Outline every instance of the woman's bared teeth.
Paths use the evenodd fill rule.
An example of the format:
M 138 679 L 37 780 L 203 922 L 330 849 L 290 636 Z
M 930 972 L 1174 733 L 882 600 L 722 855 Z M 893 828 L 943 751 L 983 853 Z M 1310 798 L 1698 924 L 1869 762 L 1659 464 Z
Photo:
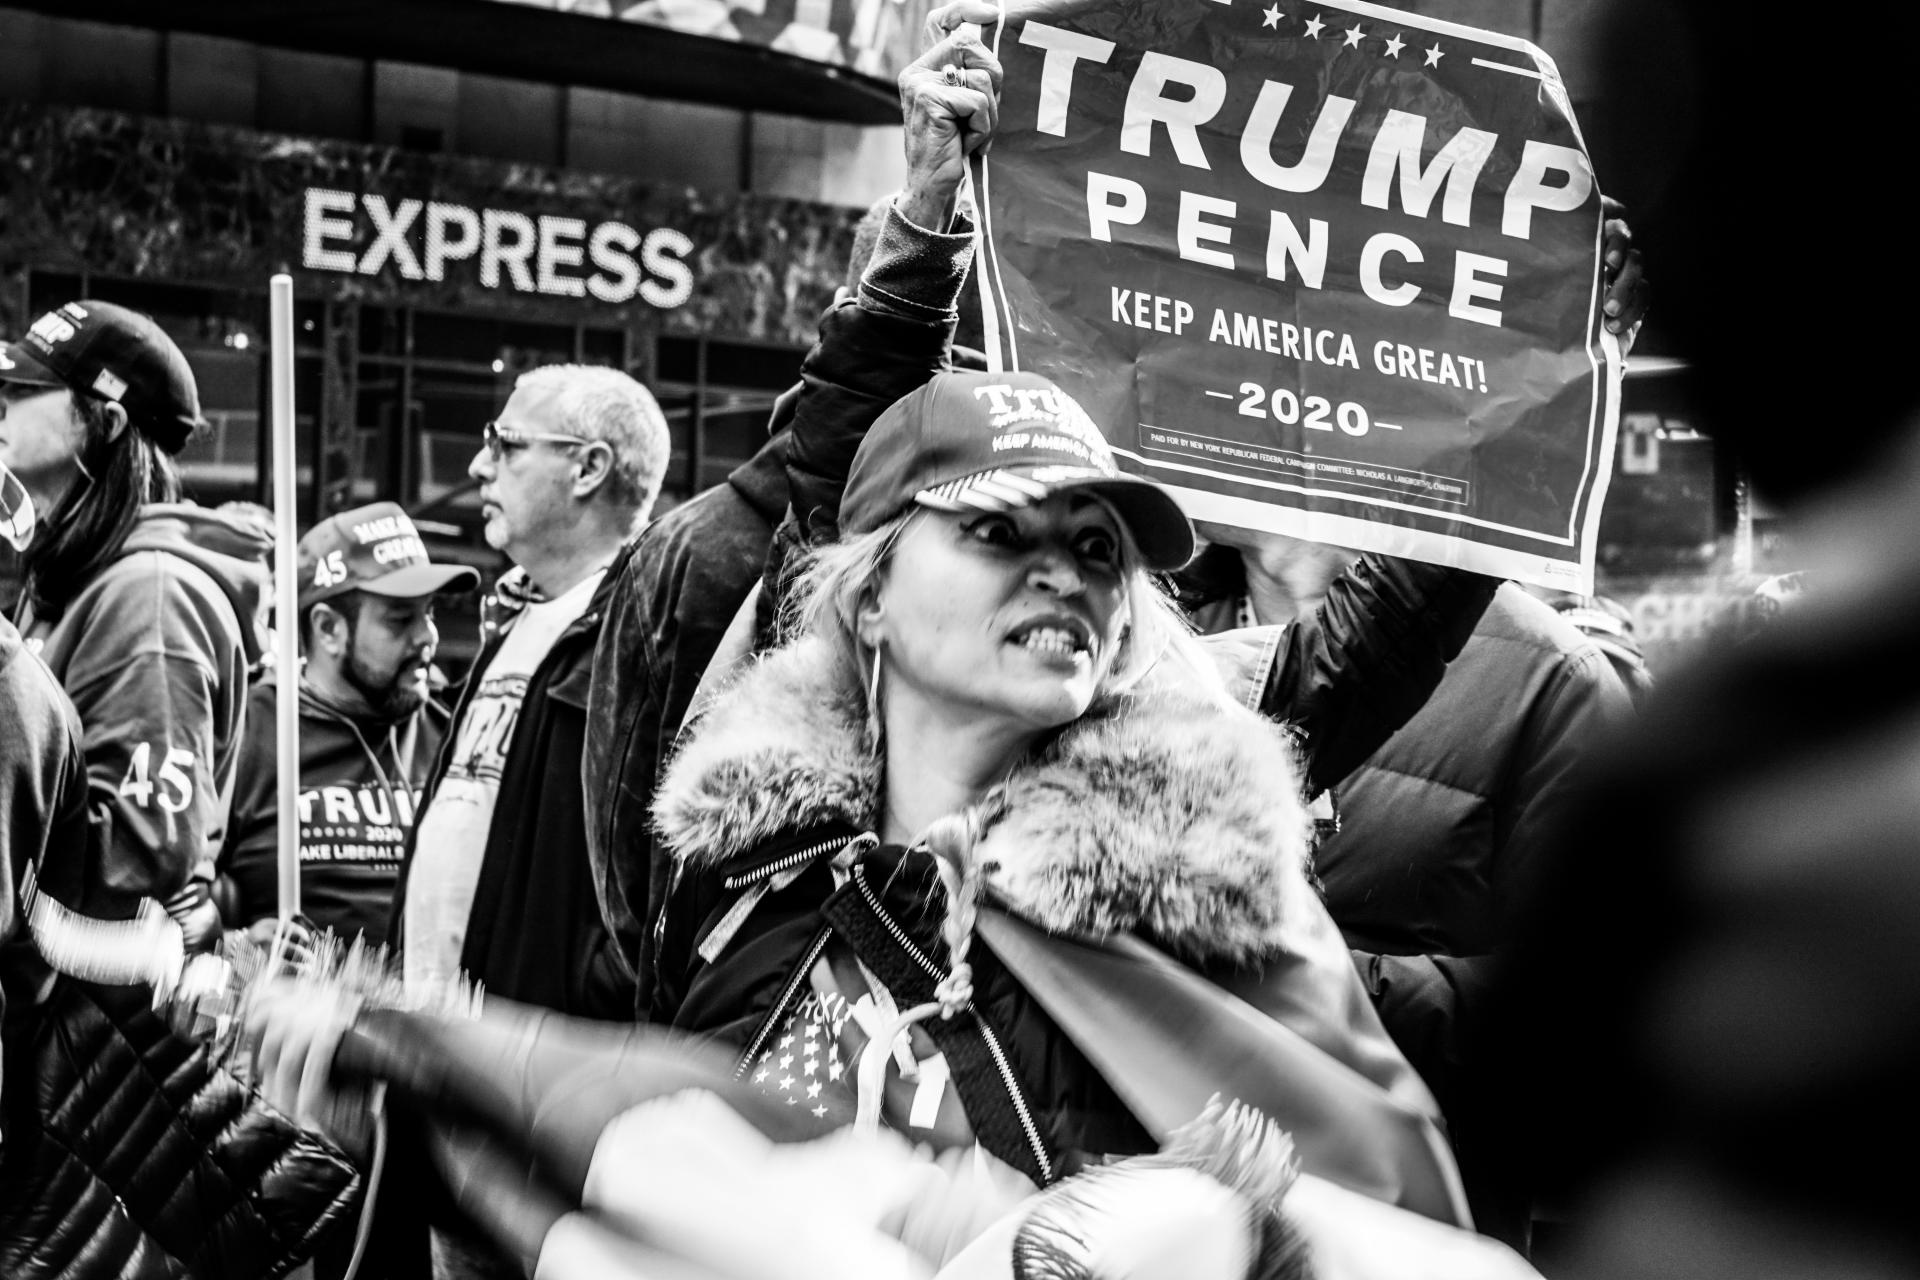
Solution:
M 1042 627 L 1033 629 L 1017 640 L 1020 645 L 1031 650 L 1072 654 L 1080 648 L 1072 634 L 1064 629 Z

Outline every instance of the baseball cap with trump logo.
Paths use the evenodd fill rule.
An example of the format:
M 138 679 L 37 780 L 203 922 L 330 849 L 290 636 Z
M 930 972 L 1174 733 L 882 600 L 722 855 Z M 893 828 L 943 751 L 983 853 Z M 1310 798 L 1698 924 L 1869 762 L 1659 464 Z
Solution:
M 171 455 L 179 452 L 203 422 L 194 375 L 178 345 L 150 318 L 112 303 L 88 300 L 66 303 L 40 317 L 19 340 L 0 346 L 0 382 L 62 389 L 123 405 L 129 424 Z
M 886 409 L 868 432 L 855 457 L 841 509 L 841 526 L 850 535 L 872 531 L 916 504 L 947 512 L 1002 511 L 1033 505 L 1059 492 L 1086 491 L 1103 498 L 1127 527 L 1149 569 L 1172 570 L 1188 562 L 1195 546 L 1191 524 L 1172 498 L 1155 483 L 1120 472 L 1105 439 L 1079 404 L 1045 377 L 1031 373 L 948 372 L 937 376 Z
M 297 544 L 298 606 L 303 612 L 311 605 L 354 590 L 395 599 L 414 599 L 452 590 L 469 590 L 479 586 L 479 573 L 465 565 L 433 565 L 414 524 L 398 504 L 384 501 L 337 514 L 315 525 Z

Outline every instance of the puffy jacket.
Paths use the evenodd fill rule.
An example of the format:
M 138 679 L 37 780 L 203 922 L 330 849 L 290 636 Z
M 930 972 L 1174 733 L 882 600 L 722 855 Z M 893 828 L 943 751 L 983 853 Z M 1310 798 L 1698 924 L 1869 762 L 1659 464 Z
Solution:
M 1431 1114 L 1431 1097 L 1387 1042 L 1303 868 L 1310 836 L 1287 742 L 1270 724 L 1241 708 L 1207 702 L 1178 683 L 1157 683 L 1095 710 L 1062 730 L 1009 775 L 977 849 L 995 902 L 1057 934 L 1097 936 L 1134 933 L 1189 965 L 1246 971 L 1286 958 L 1319 957 L 1290 971 L 1287 980 L 1312 990 L 1314 1044 L 1417 1112 Z M 664 777 L 654 812 L 664 844 L 718 889 L 703 901 L 676 897 L 664 922 L 654 1019 L 725 1043 L 749 1063 L 781 1025 L 825 948 L 837 938 L 876 974 L 902 1008 L 929 998 L 948 961 L 939 933 L 945 902 L 927 855 L 857 839 L 873 825 L 881 781 L 864 732 L 865 703 L 821 640 L 801 639 L 763 660 L 705 714 Z M 972 1134 L 999 1158 L 1045 1183 L 1072 1157 L 1147 1151 L 1153 1144 L 1142 1124 L 1022 986 L 989 952 L 975 948 L 972 1010 L 959 1018 L 922 1024 L 946 1057 Z
M 318 1140 L 253 1104 L 249 1091 L 233 1074 L 209 1069 L 210 1047 L 173 1036 L 142 985 L 97 986 L 53 976 L 40 950 L 100 969 L 102 959 L 154 938 L 137 924 L 89 922 L 74 909 L 99 862 L 79 720 L 48 670 L 25 651 L 13 625 L 0 618 L 0 721 L 5 734 L 0 773 L 0 1052 L 0 1273 L 9 1277 L 281 1275 L 312 1252 L 320 1228 L 345 1212 L 358 1180 L 349 1162 Z M 147 905 L 147 921 L 173 928 L 155 904 Z
M 616 558 L 583 613 L 557 639 L 528 682 L 503 766 L 497 804 L 484 850 L 460 964 L 490 994 L 584 1017 L 626 1019 L 632 1017 L 633 987 L 600 914 L 586 851 L 586 813 L 580 775 L 587 739 L 587 707 L 593 652 L 621 562 Z M 496 628 L 473 663 L 420 806 L 424 812 L 446 773 L 459 722 L 506 633 Z M 510 614 L 526 599 L 525 573 L 515 570 L 504 576 L 487 608 Z M 415 841 L 409 839 L 388 936 L 404 949 L 404 906 Z
M 1508 583 L 1501 587 L 1423 708 L 1355 768 L 1330 770 L 1340 827 L 1320 844 L 1315 860 L 1330 912 L 1351 946 L 1386 1028 L 1441 1101 L 1480 1227 L 1518 1245 L 1526 1240 L 1532 1200 L 1524 1179 L 1483 1148 L 1492 1100 L 1479 1080 L 1472 1038 L 1501 951 L 1512 937 L 1515 907 L 1560 837 L 1559 829 L 1577 798 L 1575 786 L 1582 765 L 1631 707 L 1603 652 L 1545 604 Z M 1203 626 L 1224 610 L 1198 613 Z
M 75 596 L 58 618 L 37 618 L 25 601 L 19 629 L 70 696 L 82 723 L 93 813 L 104 829 L 99 866 L 91 868 L 74 907 L 103 918 L 131 917 L 145 898 L 168 899 L 198 871 L 208 875 L 222 840 L 247 706 L 247 676 L 261 649 L 253 622 L 266 577 L 267 540 L 262 533 L 191 504 L 146 506 L 117 558 Z
M 414 826 L 423 789 L 446 734 L 448 711 L 431 701 L 397 721 L 355 718 L 329 704 L 303 683 L 300 692 L 300 826 L 302 915 L 348 939 L 359 933 L 372 943 L 384 943 L 404 848 Z M 243 927 L 278 910 L 278 856 L 277 681 L 261 681 L 252 693 L 227 840 L 219 859 L 220 884 L 216 894 L 227 925 Z
M 1459 656 L 1419 713 L 1335 788 L 1342 829 L 1321 844 L 1317 860 L 1329 907 L 1370 974 L 1384 1019 L 1416 1062 L 1431 1063 L 1429 1082 L 1444 1090 L 1457 1066 L 1450 1023 L 1485 983 L 1484 962 L 1511 937 L 1514 912 L 1573 804 L 1579 767 L 1628 711 L 1627 699 L 1603 653 L 1544 605 L 1510 583 L 1499 591 Z
M 8 1100 L 12 1137 L 0 1162 L 0 1273 L 12 1280 L 219 1280 L 240 1276 L 284 1276 L 312 1255 L 320 1239 L 350 1213 L 358 1197 L 360 1178 L 350 1161 L 326 1141 L 264 1105 L 234 1073 L 214 1063 L 216 1049 L 173 1034 L 146 989 L 136 986 L 97 986 L 63 979 L 32 1035 L 17 1027 L 6 1044 L 9 1066 L 36 1075 L 31 1089 L 16 1089 Z

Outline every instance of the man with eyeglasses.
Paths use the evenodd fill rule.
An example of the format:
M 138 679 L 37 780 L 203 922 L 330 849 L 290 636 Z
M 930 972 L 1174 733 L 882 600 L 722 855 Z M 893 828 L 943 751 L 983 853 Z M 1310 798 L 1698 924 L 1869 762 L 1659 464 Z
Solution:
M 657 494 L 670 450 L 665 420 L 651 393 L 624 372 L 565 364 L 523 374 L 495 421 L 487 424 L 469 472 L 479 483 L 486 541 L 514 562 L 486 606 L 487 630 L 427 789 L 397 893 L 394 926 L 409 992 L 434 991 L 462 974 L 496 995 L 573 1014 L 629 1018 L 632 989 L 602 927 L 586 860 L 581 775 L 587 689 L 608 566 L 645 523 Z

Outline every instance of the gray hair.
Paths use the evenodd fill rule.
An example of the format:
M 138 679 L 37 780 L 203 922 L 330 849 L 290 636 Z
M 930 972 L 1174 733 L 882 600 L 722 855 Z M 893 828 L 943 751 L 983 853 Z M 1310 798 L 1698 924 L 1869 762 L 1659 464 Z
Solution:
M 646 519 L 659 493 L 671 448 L 666 419 L 651 391 L 625 372 L 608 367 L 565 364 L 539 367 L 518 377 L 515 389 L 553 392 L 558 412 L 554 430 L 607 444 L 614 455 L 608 491 L 613 502 L 633 509 L 635 522 Z

